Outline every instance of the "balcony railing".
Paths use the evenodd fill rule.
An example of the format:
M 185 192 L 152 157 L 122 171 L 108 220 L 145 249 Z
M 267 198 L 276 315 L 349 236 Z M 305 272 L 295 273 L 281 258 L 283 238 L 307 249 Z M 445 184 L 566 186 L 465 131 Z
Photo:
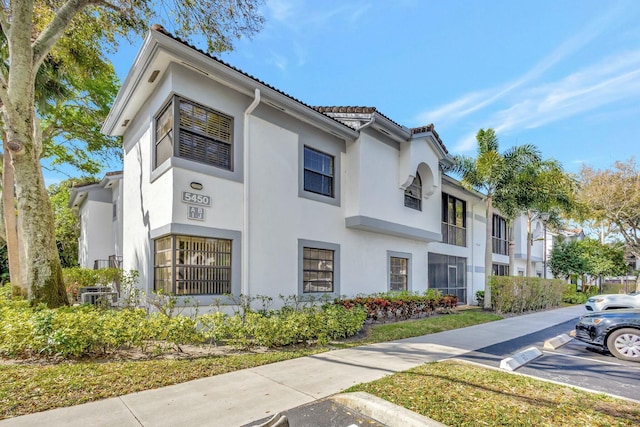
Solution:
M 496 254 L 505 255 L 509 255 L 509 244 L 508 240 L 494 237 L 492 239 L 492 252 Z
M 122 264 L 122 256 L 112 255 L 106 260 L 94 260 L 94 270 L 105 268 L 121 268 Z
M 461 227 L 454 225 L 446 223 L 442 223 L 441 232 L 442 230 L 442 242 L 448 244 L 466 247 L 466 228 Z

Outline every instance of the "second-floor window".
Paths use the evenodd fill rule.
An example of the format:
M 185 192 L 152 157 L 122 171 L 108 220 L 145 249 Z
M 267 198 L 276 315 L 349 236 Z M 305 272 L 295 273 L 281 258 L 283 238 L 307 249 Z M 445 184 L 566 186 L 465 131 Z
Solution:
M 466 202 L 448 194 L 442 192 L 442 229 L 443 243 L 466 247 Z
M 406 188 L 404 196 L 404 203 L 405 207 L 407 207 L 418 210 L 421 210 L 422 190 L 422 185 L 420 176 L 418 173 L 411 184 Z
M 233 148 L 233 119 L 229 116 L 175 96 L 155 119 L 155 168 L 173 156 L 183 158 L 228 170 L 233 170 L 232 158 Z
M 498 215 L 494 214 L 492 224 L 492 245 L 493 253 L 504 255 L 508 255 L 509 245 L 507 232 L 507 227 L 506 220 L 502 217 Z
M 333 156 L 321 152 L 305 146 L 304 149 L 304 190 L 329 197 L 334 197 L 334 160 Z

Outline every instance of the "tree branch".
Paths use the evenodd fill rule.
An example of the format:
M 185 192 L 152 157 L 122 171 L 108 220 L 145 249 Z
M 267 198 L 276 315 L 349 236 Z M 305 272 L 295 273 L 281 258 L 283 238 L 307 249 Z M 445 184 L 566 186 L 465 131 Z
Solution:
M 7 19 L 4 3 L 0 9 L 0 27 L 1 27 L 4 34 L 8 37 L 9 31 L 10 33 L 11 26 Z
M 32 45 L 33 53 L 33 61 L 34 69 L 38 69 L 51 49 L 63 34 L 66 29 L 77 13 L 87 6 L 90 2 L 86 0 L 67 0 L 65 4 L 59 9 L 54 18 L 41 33 Z

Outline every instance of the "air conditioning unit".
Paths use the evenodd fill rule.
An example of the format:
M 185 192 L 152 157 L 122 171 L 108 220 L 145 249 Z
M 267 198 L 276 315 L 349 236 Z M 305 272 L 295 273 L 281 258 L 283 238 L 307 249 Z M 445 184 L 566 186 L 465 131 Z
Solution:
M 113 306 L 117 304 L 117 300 L 118 294 L 108 287 L 84 287 L 80 289 L 80 304 L 90 304 L 97 305 L 103 303 L 100 301 L 106 301 L 109 305 Z

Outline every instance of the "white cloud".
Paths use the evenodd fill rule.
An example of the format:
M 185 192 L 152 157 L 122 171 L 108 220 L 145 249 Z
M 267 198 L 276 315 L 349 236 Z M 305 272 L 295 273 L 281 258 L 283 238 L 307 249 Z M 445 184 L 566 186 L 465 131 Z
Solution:
M 267 8 L 269 12 L 269 17 L 276 21 L 287 21 L 291 17 L 293 6 L 290 1 L 280 0 L 269 0 L 267 4 Z
M 417 122 L 421 123 L 432 122 L 445 126 L 452 124 L 478 111 L 495 103 L 537 79 L 554 66 L 572 54 L 580 50 L 604 31 L 618 15 L 625 12 L 620 8 L 613 8 L 586 27 L 579 33 L 568 39 L 550 54 L 535 65 L 526 73 L 512 81 L 508 82 L 501 86 L 472 92 L 438 108 L 420 113 L 417 118 Z
M 476 134 L 474 133 L 470 133 L 465 136 L 459 141 L 454 146 L 453 150 L 457 152 L 467 152 L 471 151 L 477 147 Z
M 640 50 L 604 59 L 600 62 L 555 82 L 526 90 L 519 94 L 520 101 L 494 114 L 488 121 L 495 123 L 495 132 L 506 132 L 518 129 L 534 128 L 622 101 L 637 99 L 640 95 Z
M 309 45 L 324 33 L 329 31 L 337 25 L 353 27 L 366 13 L 372 6 L 366 1 L 356 1 L 344 2 L 330 9 L 324 2 L 314 3 L 306 3 L 284 0 L 270 0 L 267 4 L 267 24 L 263 33 L 272 35 L 278 33 L 277 39 L 289 41 L 280 45 L 289 51 L 278 52 L 276 56 L 283 58 L 290 57 L 291 63 L 300 67 L 307 63 Z M 269 61 L 282 70 L 286 69 L 286 65 L 283 60 L 273 61 Z

